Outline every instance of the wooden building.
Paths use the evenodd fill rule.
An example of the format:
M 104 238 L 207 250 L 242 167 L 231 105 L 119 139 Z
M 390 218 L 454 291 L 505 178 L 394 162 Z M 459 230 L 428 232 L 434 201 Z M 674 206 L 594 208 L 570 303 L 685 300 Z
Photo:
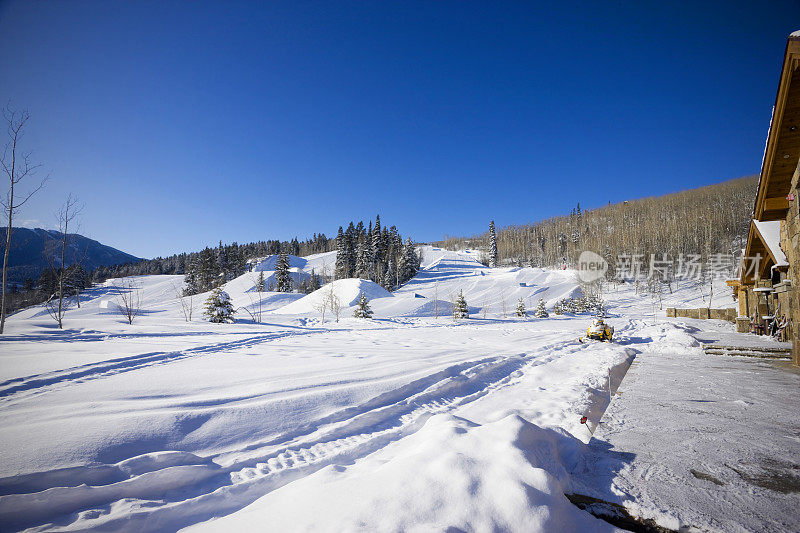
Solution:
M 800 32 L 794 32 L 788 39 L 762 165 L 756 199 L 740 277 L 734 284 L 738 291 L 740 317 L 737 321 L 740 331 L 754 328 L 760 332 L 782 326 L 781 337 L 793 343 L 793 362 L 800 365 L 800 254 L 798 250 L 800 246 L 800 193 L 798 179 L 800 156 Z

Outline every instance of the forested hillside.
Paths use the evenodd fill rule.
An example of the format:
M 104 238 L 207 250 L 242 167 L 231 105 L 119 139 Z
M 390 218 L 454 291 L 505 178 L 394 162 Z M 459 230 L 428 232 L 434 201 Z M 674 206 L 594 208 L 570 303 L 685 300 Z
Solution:
M 582 251 L 591 250 L 603 256 L 613 265 L 619 256 L 641 254 L 647 259 L 651 254 L 664 255 L 674 260 L 680 256 L 701 255 L 704 261 L 716 254 L 738 255 L 745 243 L 757 185 L 757 176 L 751 176 L 730 180 L 722 183 L 662 196 L 627 201 L 591 210 L 581 210 L 579 203 L 569 215 L 551 218 L 528 224 L 507 226 L 497 231 L 497 249 L 501 263 L 550 267 L 557 267 L 564 264 L 573 265 Z M 448 248 L 467 246 L 489 249 L 488 233 L 468 238 L 450 238 L 438 244 Z

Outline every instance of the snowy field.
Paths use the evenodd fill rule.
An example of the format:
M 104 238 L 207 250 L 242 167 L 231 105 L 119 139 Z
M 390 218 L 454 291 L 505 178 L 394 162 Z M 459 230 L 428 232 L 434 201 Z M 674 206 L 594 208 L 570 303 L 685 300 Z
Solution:
M 615 528 L 572 505 L 563 494 L 590 483 L 579 472 L 590 438 L 633 359 L 647 353 L 698 353 L 698 343 L 681 321 L 666 321 L 657 301 L 634 293 L 630 286 L 613 287 L 604 295 L 617 332 L 614 344 L 577 342 L 590 322 L 589 315 L 516 318 L 513 311 L 521 297 L 531 313 L 541 297 L 549 309 L 559 299 L 580 294 L 574 272 L 526 268 L 485 268 L 477 262 L 478 253 L 446 251 L 425 247 L 422 272 L 394 294 L 364 280 L 339 280 L 332 287 L 344 306 L 338 323 L 328 311 L 324 323 L 317 308 L 328 286 L 311 295 L 254 292 L 257 273 L 249 273 L 225 285 L 238 311 L 236 324 L 212 324 L 201 321 L 202 294 L 192 298 L 193 320 L 187 323 L 177 293 L 183 276 L 149 276 L 134 279 L 140 290 L 143 313 L 130 325 L 115 311 L 114 280 L 87 292 L 80 309 L 69 310 L 62 332 L 42 308 L 28 309 L 10 318 L 0 346 L 0 529 L 170 531 L 186 528 L 203 530 L 406 531 L 609 531 Z M 333 270 L 335 253 L 292 259 L 293 278 Z M 660 305 L 707 306 L 696 287 L 680 287 Z M 454 321 L 449 315 L 454 296 L 462 290 L 472 313 L 470 320 Z M 372 300 L 373 320 L 350 318 L 361 290 Z M 713 307 L 733 306 L 730 291 L 717 286 Z M 730 332 L 733 326 L 708 320 L 710 330 Z M 270 276 L 275 262 L 268 259 L 255 268 Z

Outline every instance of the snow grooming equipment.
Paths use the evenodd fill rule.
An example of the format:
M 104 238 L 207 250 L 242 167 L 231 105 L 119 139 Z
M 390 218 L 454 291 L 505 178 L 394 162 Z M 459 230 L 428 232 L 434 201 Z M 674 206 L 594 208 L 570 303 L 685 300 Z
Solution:
M 614 328 L 603 321 L 604 319 L 597 317 L 587 329 L 587 337 L 588 339 L 611 342 L 614 332 Z

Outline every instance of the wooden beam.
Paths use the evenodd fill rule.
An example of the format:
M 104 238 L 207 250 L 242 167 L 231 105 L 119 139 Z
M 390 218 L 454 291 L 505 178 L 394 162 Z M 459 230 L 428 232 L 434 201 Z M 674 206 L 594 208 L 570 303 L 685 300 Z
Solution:
M 764 204 L 764 211 L 785 210 L 789 208 L 789 203 L 786 197 L 779 197 L 775 198 L 766 198 Z

